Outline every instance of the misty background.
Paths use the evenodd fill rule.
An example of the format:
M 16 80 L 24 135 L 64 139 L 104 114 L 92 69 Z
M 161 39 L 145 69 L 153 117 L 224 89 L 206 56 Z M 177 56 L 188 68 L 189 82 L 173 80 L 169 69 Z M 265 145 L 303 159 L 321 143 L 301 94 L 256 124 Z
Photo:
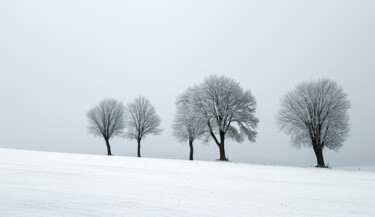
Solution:
M 351 130 L 350 135 L 339 152 L 324 150 L 325 162 L 331 166 L 360 165 L 375 164 L 374 128 L 375 118 L 375 39 L 375 1 L 369 1 L 223 1 L 72 1 L 0 1 L 0 147 L 9 148 L 106 155 L 105 139 L 88 135 L 86 112 L 105 98 L 113 98 L 128 104 L 141 94 L 150 100 L 162 120 L 161 127 L 166 130 L 159 136 L 150 136 L 142 140 L 142 157 L 188 159 L 189 149 L 188 144 L 178 143 L 172 135 L 172 124 L 175 113 L 175 97 L 188 87 L 201 82 L 210 74 L 224 75 L 238 81 L 243 88 L 251 90 L 257 101 L 256 116 L 260 119 L 256 143 L 245 142 L 240 144 L 230 141 L 226 142 L 226 155 L 232 162 L 309 166 L 316 165 L 315 156 L 311 148 L 298 149 L 290 145 L 288 136 L 279 131 L 275 123 L 275 115 L 279 109 L 282 96 L 301 82 L 321 78 L 329 78 L 338 82 L 349 95 L 352 107 L 349 112 Z M 199 160 L 213 160 L 219 158 L 219 150 L 214 143 L 204 144 L 197 141 L 194 147 L 194 159 Z M 111 139 L 112 155 L 136 156 L 136 142 L 121 138 Z

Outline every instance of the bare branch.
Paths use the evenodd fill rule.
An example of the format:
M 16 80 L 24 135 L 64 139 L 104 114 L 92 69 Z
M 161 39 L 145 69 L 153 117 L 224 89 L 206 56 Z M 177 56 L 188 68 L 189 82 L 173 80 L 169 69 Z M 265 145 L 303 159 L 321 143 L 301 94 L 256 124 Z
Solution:
M 94 107 L 88 111 L 87 116 L 89 124 L 88 125 L 89 134 L 90 133 L 96 136 L 103 136 L 104 138 L 109 139 L 113 136 L 121 135 L 125 126 L 124 121 L 124 107 L 122 103 L 117 101 L 113 99 L 103 99 L 99 104 L 99 105 Z
M 243 142 L 245 137 L 250 141 L 255 141 L 256 134 L 255 130 L 259 121 L 255 116 L 256 107 L 256 103 L 255 99 L 251 93 L 250 90 L 244 91 L 237 82 L 227 77 L 211 75 L 200 85 L 195 87 L 193 105 L 196 111 L 206 119 L 207 126 L 209 126 L 205 133 L 214 134 L 220 134 L 220 132 L 227 136 L 228 138 L 233 139 L 238 142 Z M 215 139 L 216 136 L 211 136 Z
M 107 147 L 108 155 L 111 155 L 109 140 L 112 136 L 117 136 L 122 134 L 125 127 L 124 118 L 124 111 L 125 109 L 122 103 L 117 101 L 113 99 L 105 99 L 100 102 L 98 106 L 96 106 L 89 110 L 86 115 L 88 119 L 88 128 L 89 132 L 95 136 L 101 136 L 105 139 Z
M 302 83 L 293 90 L 286 94 L 281 101 L 281 108 L 277 115 L 277 121 L 281 129 L 291 136 L 291 142 L 298 147 L 302 145 L 315 146 L 321 149 L 325 147 L 336 150 L 340 148 L 348 135 L 349 129 L 348 123 L 349 119 L 347 111 L 350 107 L 350 103 L 348 99 L 348 95 L 344 93 L 343 89 L 334 82 L 328 79 Z
M 189 89 L 177 97 L 176 105 L 177 109 L 173 126 L 173 134 L 179 142 L 189 141 L 193 142 L 193 141 L 202 136 L 205 131 L 206 125 L 203 116 L 202 116 L 195 112 L 192 106 L 191 102 L 193 95 L 192 89 Z
M 149 100 L 141 96 L 134 100 L 134 102 L 127 105 L 126 120 L 126 129 L 125 136 L 131 139 L 140 140 L 148 135 L 155 135 L 160 134 L 163 130 L 159 126 L 161 122 L 159 117 L 157 115 L 154 107 L 150 104 Z

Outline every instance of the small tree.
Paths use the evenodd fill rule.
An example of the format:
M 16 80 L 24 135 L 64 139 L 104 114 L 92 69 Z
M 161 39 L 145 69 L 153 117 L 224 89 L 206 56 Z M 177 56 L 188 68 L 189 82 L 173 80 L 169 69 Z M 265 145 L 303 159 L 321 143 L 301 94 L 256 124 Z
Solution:
M 226 137 L 234 140 L 238 142 L 242 142 L 246 139 L 253 142 L 255 141 L 256 134 L 255 130 L 259 121 L 255 116 L 256 106 L 256 100 L 249 90 L 244 91 L 239 84 L 232 79 L 223 76 L 222 77 L 212 75 L 205 79 L 204 83 L 196 86 L 193 89 L 194 94 L 190 102 L 196 112 L 203 117 L 207 127 L 205 132 L 206 138 L 212 138 L 219 148 L 220 154 L 220 159 L 218 160 L 226 161 L 225 150 L 224 146 Z
M 191 89 L 189 89 L 178 97 L 176 102 L 177 110 L 173 126 L 173 134 L 177 139 L 178 141 L 183 142 L 188 141 L 190 149 L 189 160 L 193 160 L 193 142 L 202 135 L 205 131 L 206 125 L 203 118 L 197 113 L 194 110 L 189 103 L 189 98 L 192 97 L 192 93 Z
M 117 136 L 122 134 L 125 126 L 124 119 L 124 107 L 122 103 L 113 99 L 105 99 L 100 101 L 99 105 L 94 107 L 88 111 L 87 115 L 88 121 L 88 128 L 89 132 L 95 136 L 102 136 L 106 142 L 107 150 L 107 155 L 112 155 L 109 141 L 112 136 Z
M 328 79 L 301 83 L 296 88 L 285 95 L 281 101 L 281 107 L 277 115 L 277 121 L 281 129 L 291 136 L 291 140 L 292 144 L 298 147 L 304 145 L 312 147 L 317 159 L 317 167 L 325 167 L 322 149 L 326 147 L 337 151 L 342 146 L 344 141 L 348 135 L 349 129 L 348 121 L 349 117 L 347 112 L 350 107 L 350 103 L 348 99 L 348 95 L 344 92 L 342 88 L 333 81 Z
M 125 136 L 131 140 L 133 139 L 137 140 L 138 148 L 137 156 L 141 158 L 140 148 L 141 144 L 141 140 L 148 135 L 155 135 L 159 134 L 163 131 L 159 126 L 161 122 L 159 117 L 157 115 L 154 107 L 150 104 L 149 100 L 141 96 L 136 98 L 133 103 L 127 105 L 126 120 L 126 129 Z

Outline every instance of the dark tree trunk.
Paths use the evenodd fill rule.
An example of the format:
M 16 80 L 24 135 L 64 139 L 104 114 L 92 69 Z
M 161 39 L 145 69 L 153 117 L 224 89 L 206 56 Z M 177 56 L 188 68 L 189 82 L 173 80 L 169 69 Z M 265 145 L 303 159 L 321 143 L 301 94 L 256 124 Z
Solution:
M 223 161 L 227 161 L 225 154 L 225 151 L 224 144 L 220 144 L 219 148 L 220 152 L 220 159 L 218 160 Z
M 108 156 L 112 155 L 111 152 L 110 144 L 109 143 L 109 139 L 105 139 L 107 148 L 107 155 L 110 155 Z
M 225 150 L 224 146 L 225 138 L 225 133 L 221 131 L 220 132 L 220 142 L 219 146 L 220 154 L 220 159 L 218 160 L 223 161 L 227 161 L 227 159 L 225 155 Z
M 190 153 L 189 160 L 193 160 L 193 141 L 189 140 Z
M 141 139 L 139 138 L 137 139 L 138 147 L 137 157 L 141 157 L 140 151 L 140 147 Z
M 317 159 L 317 163 L 316 167 L 326 167 L 324 162 L 323 153 L 323 149 L 321 147 L 317 146 L 314 145 L 313 148 Z

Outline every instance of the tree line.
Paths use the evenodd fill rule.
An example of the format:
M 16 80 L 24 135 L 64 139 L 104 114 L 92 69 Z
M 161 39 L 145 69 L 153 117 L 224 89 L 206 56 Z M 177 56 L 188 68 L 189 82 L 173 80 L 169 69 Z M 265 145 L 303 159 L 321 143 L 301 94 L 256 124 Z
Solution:
M 256 109 L 256 101 L 250 90 L 245 90 L 233 79 L 223 76 L 211 75 L 201 83 L 190 87 L 176 97 L 176 112 L 172 128 L 174 137 L 181 142 L 188 142 L 190 149 L 189 160 L 193 160 L 194 151 L 193 142 L 198 139 L 204 142 L 214 141 L 218 148 L 220 155 L 219 160 L 228 161 L 225 152 L 225 140 L 229 139 L 239 142 L 248 141 L 255 142 L 259 120 L 255 115 Z M 329 79 L 320 79 L 320 80 L 300 83 L 296 88 L 285 94 L 281 101 L 281 106 L 276 116 L 277 123 L 280 129 L 291 136 L 291 143 L 297 147 L 306 146 L 313 148 L 317 161 L 317 167 L 326 167 L 323 156 L 323 148 L 339 150 L 349 133 L 349 117 L 347 112 L 350 107 L 348 96 L 337 83 Z M 141 142 L 147 135 L 158 135 L 164 130 L 159 127 L 161 121 L 150 101 L 141 95 L 125 107 L 122 102 L 112 99 L 104 99 L 99 104 L 88 111 L 87 115 L 89 132 L 94 135 L 103 137 L 106 143 L 108 155 L 112 155 L 109 140 L 114 136 L 122 136 L 137 141 L 137 156 L 141 158 Z

